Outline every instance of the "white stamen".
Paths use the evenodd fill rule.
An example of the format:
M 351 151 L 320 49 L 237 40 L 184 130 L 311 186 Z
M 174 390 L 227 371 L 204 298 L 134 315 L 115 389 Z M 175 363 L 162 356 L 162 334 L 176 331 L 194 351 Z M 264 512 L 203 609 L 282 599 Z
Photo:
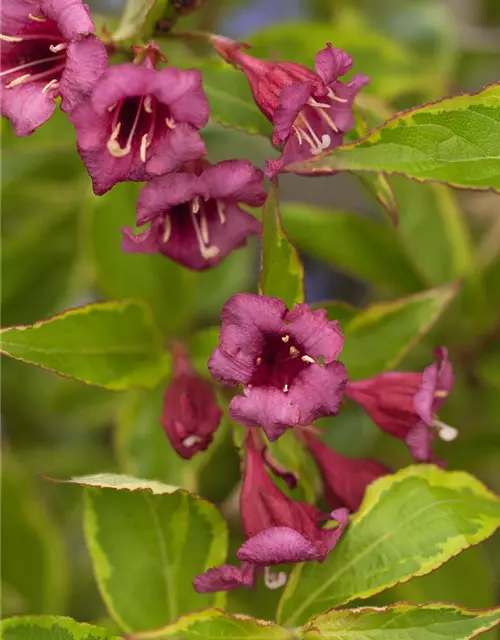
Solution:
M 203 440 L 199 436 L 195 435 L 191 435 L 186 437 L 186 438 L 182 440 L 182 445 L 187 448 L 191 448 L 197 444 L 201 443 Z
M 310 106 L 318 108 L 318 107 L 325 108 L 331 108 L 331 104 L 317 102 L 314 98 L 310 97 L 308 101 L 308 103 Z
M 151 114 L 153 110 L 152 109 L 152 101 L 151 96 L 147 95 L 144 100 L 144 102 L 143 107 L 145 112 Z
M 47 19 L 43 16 L 37 16 L 30 13 L 28 14 L 28 18 L 34 21 L 39 22 L 45 22 L 46 20 Z
M 64 42 L 57 45 L 50 45 L 49 48 L 53 53 L 58 53 L 67 49 L 69 45 L 68 43 Z
M 348 101 L 347 99 L 343 98 L 340 97 L 335 94 L 331 88 L 329 88 L 327 94 L 329 98 L 335 101 L 342 103 L 347 103 Z
M 256 364 L 259 365 L 261 364 L 262 360 L 261 356 L 260 358 L 259 356 L 256 360 Z
M 38 65 L 45 62 L 52 62 L 56 60 L 62 59 L 66 56 L 58 56 L 56 57 L 53 56 L 49 57 L 36 60 L 5 70 L 0 73 L 0 77 L 19 71 L 23 71 L 24 70 Z
M 199 222 L 197 218 L 192 203 L 191 217 L 195 232 L 200 252 L 203 259 L 208 260 L 215 257 L 220 253 L 220 249 L 214 245 L 208 245 L 209 238 L 207 238 L 207 243 L 205 243 L 200 229 Z M 199 205 L 198 208 L 199 211 Z
M 302 361 L 308 363 L 315 363 L 315 360 L 311 357 L 307 355 L 305 355 L 301 357 L 301 359 Z
M 208 225 L 206 216 L 202 213 L 201 218 L 201 234 L 204 244 L 207 245 L 209 244 L 209 236 Z
M 295 126 L 293 126 L 293 129 L 298 139 L 299 145 L 303 144 L 302 143 L 301 129 Z
M 57 79 L 53 79 L 47 83 L 44 87 L 41 93 L 45 93 L 54 88 L 55 89 L 59 87 L 60 83 Z
M 323 133 L 321 140 L 320 140 L 310 124 L 302 112 L 298 115 L 304 123 L 308 130 L 309 134 L 301 128 L 300 131 L 301 135 L 308 143 L 310 147 L 310 151 L 312 155 L 317 155 L 329 147 L 331 143 L 331 139 L 329 135 Z
M 200 201 L 198 196 L 195 196 L 192 201 L 191 203 L 191 207 L 192 213 L 196 214 L 199 212 L 200 208 Z
M 445 398 L 448 396 L 448 392 L 444 390 L 438 390 L 434 392 L 434 397 L 437 398 Z
M 21 84 L 31 77 L 31 74 L 28 73 L 20 76 L 15 79 L 6 85 L 5 86 L 6 89 L 8 89 Z
M 300 354 L 299 350 L 293 346 L 291 346 L 289 350 L 289 354 L 290 356 L 295 358 L 296 357 Z
M 173 129 L 177 127 L 173 118 L 166 118 L 165 120 L 166 124 L 169 129 Z
M 289 385 L 287 384 L 285 384 L 283 388 L 283 392 L 286 393 L 289 391 Z
M 23 37 L 15 36 L 10 36 L 2 34 L 0 34 L 0 39 L 5 41 L 8 42 L 21 42 L 23 41 Z
M 440 439 L 446 442 L 450 442 L 457 438 L 459 433 L 457 429 L 439 420 L 434 419 L 433 425 L 438 429 L 438 435 Z
M 146 153 L 148 145 L 148 134 L 144 134 L 141 139 L 140 152 L 140 157 L 142 162 L 145 163 L 146 161 Z
M 281 338 L 284 343 L 287 343 L 289 341 L 290 337 L 289 335 L 286 335 Z
M 285 585 L 287 581 L 287 576 L 286 572 L 282 571 L 278 572 L 271 572 L 269 567 L 265 567 L 264 572 L 264 583 L 266 587 L 272 590 L 279 588 Z
M 225 206 L 225 204 L 219 200 L 216 200 L 217 210 L 219 218 L 221 225 L 225 224 L 226 220 L 226 217 L 224 212 Z
M 120 131 L 121 123 L 118 122 L 109 139 L 106 146 L 108 151 L 113 157 L 117 157 L 119 158 L 124 157 L 130 153 L 132 146 L 132 142 L 139 120 L 142 108 L 142 98 L 138 107 L 133 124 L 124 147 L 122 148 L 117 140 Z
M 116 102 L 114 103 L 107 108 L 108 112 L 112 112 L 116 107 L 118 103 Z
M 165 228 L 162 240 L 164 244 L 167 244 L 169 240 L 171 235 L 172 227 L 171 220 L 169 215 L 165 215 Z
M 320 116 L 323 118 L 334 132 L 338 134 L 339 130 L 327 113 L 322 109 L 319 109 Z

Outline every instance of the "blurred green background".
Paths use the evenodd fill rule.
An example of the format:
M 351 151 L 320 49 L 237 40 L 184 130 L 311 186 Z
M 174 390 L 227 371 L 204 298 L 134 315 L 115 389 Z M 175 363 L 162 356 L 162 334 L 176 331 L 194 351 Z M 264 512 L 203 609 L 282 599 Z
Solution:
M 451 469 L 460 468 L 475 474 L 493 490 L 500 491 L 500 196 L 492 193 L 453 192 L 442 186 L 417 184 L 400 178 L 391 181 L 399 202 L 400 226 L 394 231 L 385 212 L 354 175 L 310 179 L 285 176 L 281 181 L 284 225 L 305 259 L 308 302 L 339 298 L 361 308 L 373 300 L 389 300 L 460 280 L 461 292 L 437 324 L 406 357 L 400 368 L 418 369 L 431 362 L 433 346 L 448 344 L 457 374 L 456 388 L 440 417 L 460 430 L 457 441 L 437 447 Z M 231 442 L 230 425 L 225 421 L 209 451 L 186 463 L 174 456 L 159 424 L 163 386 L 155 391 L 111 392 L 87 386 L 4 358 L 2 373 L 2 596 L 2 615 L 33 613 L 67 614 L 84 621 L 108 623 L 95 585 L 82 534 L 79 489 L 55 484 L 41 478 L 117 471 L 185 486 L 223 505 L 223 512 L 234 518 L 234 490 L 238 480 L 238 455 Z M 122 255 L 120 227 L 134 223 L 134 201 L 141 185 L 119 185 L 101 199 L 91 195 L 90 181 L 76 152 L 73 129 L 59 112 L 29 139 L 15 139 L 8 123 L 2 122 L 3 145 L 2 216 L 3 326 L 31 323 L 85 302 L 138 296 L 149 300 L 165 332 L 165 345 L 173 335 L 186 340 L 197 330 L 217 323 L 222 303 L 236 291 L 256 291 L 258 275 L 258 242 L 234 253 L 216 270 L 201 274 L 189 272 L 158 256 Z M 251 1 L 207 0 L 202 10 L 180 20 L 178 29 L 201 28 L 253 42 L 255 55 L 312 64 L 314 54 L 328 40 L 348 51 L 354 59 L 353 71 L 365 73 L 373 79 L 366 93 L 378 99 L 389 113 L 462 91 L 478 91 L 484 84 L 500 80 L 500 5 L 497 0 L 369 0 Z M 471 607 L 486 607 L 498 602 L 500 593 L 498 539 L 469 550 L 432 575 L 392 589 L 375 601 L 456 601 Z M 324 421 L 326 441 L 348 455 L 374 455 L 395 469 L 411 462 L 404 445 L 381 434 L 356 407 L 346 406 L 337 419 Z M 203 133 L 212 160 L 245 157 L 263 167 L 265 158 L 277 153 L 266 140 L 211 123 Z M 249 596 L 236 592 L 229 597 L 231 610 L 272 618 L 278 593 L 259 589 Z M 171 63 L 188 67 L 210 52 L 200 46 L 163 39 L 159 41 Z M 90 2 L 100 25 L 114 26 L 120 2 Z M 316 483 L 307 460 L 308 482 Z

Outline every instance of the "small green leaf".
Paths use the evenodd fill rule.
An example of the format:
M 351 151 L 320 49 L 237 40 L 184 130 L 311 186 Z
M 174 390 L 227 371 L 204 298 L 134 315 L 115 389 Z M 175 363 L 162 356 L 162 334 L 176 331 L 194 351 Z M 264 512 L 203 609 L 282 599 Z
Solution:
M 203 87 L 209 101 L 211 118 L 223 126 L 252 134 L 258 134 L 270 138 L 272 131 L 272 125 L 261 112 L 256 105 L 245 74 L 226 63 L 219 60 L 212 61 L 196 61 L 196 67 L 202 72 L 203 80 Z
M 416 295 L 394 301 L 377 303 L 358 313 L 346 326 L 344 332 L 346 340 L 340 358 L 346 365 L 351 379 L 364 378 L 395 367 L 412 347 L 429 331 L 457 293 L 457 285 L 451 284 L 443 287 L 429 290 Z
M 170 0 L 127 0 L 121 19 L 116 31 L 113 34 L 113 40 L 117 41 L 130 39 L 136 36 L 146 39 L 153 35 L 156 22 L 166 14 Z
M 403 249 L 396 230 L 387 225 L 353 214 L 340 211 L 329 210 L 298 203 L 282 203 L 280 208 L 284 226 L 292 241 L 298 249 L 325 261 L 346 272 L 369 282 L 387 287 L 392 291 L 399 293 L 410 293 L 422 289 L 424 283 Z
M 226 613 L 216 609 L 209 609 L 204 611 L 196 612 L 182 617 L 173 624 L 158 630 L 144 632 L 132 636 L 133 640 L 165 640 L 172 637 L 178 640 L 240 640 L 293 640 L 294 637 L 291 632 L 278 626 L 271 622 L 255 619 L 248 616 Z
M 500 621 L 500 608 L 489 610 L 466 610 L 453 605 L 438 603 L 418 606 L 402 603 L 385 608 L 365 608 L 331 611 L 315 618 L 303 629 L 307 639 L 309 631 L 311 640 L 318 637 L 314 632 L 318 632 L 323 640 L 354 640 L 368 637 L 372 640 L 452 640 L 468 640 L 498 625 Z
M 288 626 L 303 623 L 326 609 L 347 603 L 359 598 L 366 598 L 400 582 L 429 573 L 463 550 L 489 537 L 500 525 L 500 500 L 492 494 L 476 479 L 463 472 L 447 472 L 433 465 L 409 466 L 396 474 L 383 477 L 368 487 L 363 503 L 337 546 L 322 564 L 312 562 L 296 566 L 280 601 L 279 622 Z
M 304 302 L 304 270 L 296 250 L 289 240 L 283 229 L 280 216 L 277 187 L 273 185 L 268 194 L 263 213 L 263 229 L 260 292 L 266 296 L 277 297 L 284 301 L 288 308 L 292 308 L 297 303 Z
M 224 594 L 196 594 L 192 582 L 196 575 L 225 561 L 227 550 L 227 526 L 215 506 L 187 492 L 158 482 L 108 474 L 75 478 L 70 481 L 85 487 L 85 534 L 101 594 L 112 617 L 128 632 L 158 628 L 170 623 L 179 615 L 201 608 L 221 605 L 224 601 Z
M 163 349 L 160 335 L 153 321 L 149 308 L 138 301 L 130 300 L 93 304 L 76 308 L 32 325 L 9 327 L 1 330 L 2 347 L 0 352 L 11 357 L 90 384 L 114 390 L 122 390 L 134 387 L 155 387 L 169 369 L 169 359 Z
M 112 636 L 107 630 L 99 627 L 79 622 L 67 617 L 46 615 L 48 616 L 36 616 L 16 617 L 3 620 L 0 626 L 2 640 L 120 640 L 116 636 Z
M 63 542 L 59 532 L 46 509 L 44 502 L 31 485 L 29 476 L 20 464 L 4 451 L 2 458 L 2 494 L 1 507 L 2 529 L 1 559 L 2 571 L 2 609 L 3 615 L 26 613 L 43 613 L 55 610 L 64 610 L 67 582 L 67 565 L 65 561 Z
M 289 165 L 288 170 L 311 174 L 347 170 L 351 171 L 396 173 L 422 181 L 431 180 L 442 182 L 457 187 L 500 190 L 500 84 L 493 84 L 474 94 L 464 94 L 402 112 L 373 131 L 363 140 L 345 145 L 300 163 Z

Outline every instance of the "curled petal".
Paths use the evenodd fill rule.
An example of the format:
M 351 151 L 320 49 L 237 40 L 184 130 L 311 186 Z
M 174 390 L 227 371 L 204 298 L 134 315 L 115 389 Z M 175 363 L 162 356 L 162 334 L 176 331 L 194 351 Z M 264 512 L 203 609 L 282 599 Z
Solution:
M 335 361 L 323 366 L 312 364 L 302 370 L 292 384 L 288 394 L 288 400 L 293 407 L 297 408 L 299 417 L 298 424 L 307 425 L 319 418 L 336 414 L 341 404 L 347 380 L 347 371 L 342 363 Z
M 133 253 L 154 254 L 159 251 L 161 230 L 160 232 L 158 222 L 153 222 L 150 227 L 141 233 L 135 235 L 131 229 L 125 226 L 121 229 L 123 237 L 122 242 L 122 250 L 126 253 Z
M 274 127 L 273 132 L 273 143 L 279 144 L 287 139 L 292 131 L 292 127 L 300 111 L 306 104 L 311 94 L 312 86 L 312 82 L 303 82 L 290 85 L 284 88 L 280 95 L 279 105 L 274 113 L 273 122 Z
M 10 120 L 18 137 L 28 136 L 38 127 L 49 119 L 55 108 L 54 97 L 49 93 L 43 93 L 45 82 L 34 82 L 23 85 L 23 84 L 7 89 L 3 87 L 1 93 L 1 114 Z
M 263 173 L 250 162 L 243 160 L 226 160 L 206 168 L 201 177 L 210 196 L 215 199 L 232 200 L 236 202 L 242 202 L 254 206 L 262 205 L 266 197 L 263 187 Z
M 331 44 L 328 44 L 327 47 L 318 52 L 315 59 L 315 67 L 324 84 L 328 85 L 347 73 L 350 69 L 352 65 L 352 59 L 344 50 L 333 48 Z
M 344 338 L 341 332 L 337 321 L 329 322 L 325 309 L 320 309 L 313 311 L 305 304 L 297 304 L 287 315 L 285 319 L 289 324 L 287 330 L 301 346 L 309 356 L 316 358 L 323 357 L 326 364 L 336 360 L 342 350 L 344 342 Z
M 189 201 L 200 192 L 199 178 L 195 175 L 190 173 L 176 173 L 155 178 L 149 181 L 141 191 L 138 198 L 137 205 L 137 223 L 140 225 L 166 212 L 176 205 Z
M 415 410 L 423 421 L 428 425 L 431 425 L 434 419 L 434 415 L 443 404 L 454 383 L 452 366 L 448 359 L 446 349 L 436 349 L 436 355 L 437 361 L 425 368 L 421 380 L 420 386 L 417 393 L 415 394 L 413 403 Z
M 72 40 L 76 39 L 80 36 L 91 33 L 95 30 L 95 26 L 91 18 L 90 12 L 86 4 L 81 0 L 40 0 L 40 8 L 43 14 L 56 22 L 63 36 L 68 40 Z M 8 3 L 13 0 L 7 0 Z
M 108 60 L 106 50 L 102 42 L 94 36 L 89 36 L 79 41 L 70 43 L 67 52 L 66 65 L 60 81 L 60 91 L 62 98 L 61 108 L 67 112 L 71 112 L 80 101 L 89 95 L 97 81 L 106 69 Z
M 196 576 L 193 582 L 193 586 L 198 593 L 211 593 L 221 591 L 228 591 L 242 586 L 250 588 L 254 585 L 256 574 L 256 568 L 252 566 L 244 564 L 240 567 L 232 565 L 226 564 L 221 566 L 212 568 L 203 574 Z
M 335 529 L 322 529 L 323 536 L 323 540 L 325 547 L 325 555 L 334 548 L 349 522 L 349 511 L 345 508 L 340 508 L 335 510 L 330 514 L 332 519 L 337 520 L 339 524 Z
M 146 164 L 146 171 L 150 174 L 156 176 L 162 176 L 178 169 L 186 162 L 190 160 L 195 160 L 206 154 L 205 144 L 197 132 L 191 125 L 184 123 L 178 123 L 175 128 L 162 136 L 155 136 L 148 154 L 149 158 Z
M 262 566 L 267 566 L 276 564 L 301 562 L 319 559 L 321 555 L 316 546 L 297 531 L 289 527 L 271 527 L 248 539 L 239 549 L 237 554 L 240 561 Z
M 138 66 L 132 63 L 123 63 L 108 68 L 98 81 L 92 94 L 91 102 L 94 110 L 100 114 L 106 112 L 109 107 L 122 99 L 128 97 L 145 96 L 152 92 L 156 71 L 143 66 Z
M 244 387 L 244 396 L 235 396 L 230 403 L 229 410 L 230 416 L 239 423 L 249 427 L 262 427 L 270 441 L 274 441 L 280 437 L 286 429 L 294 426 L 300 423 L 301 407 L 291 401 L 287 394 L 278 389 L 270 387 L 258 387 L 252 388 Z
M 414 460 L 420 462 L 433 462 L 434 456 L 432 449 L 432 444 L 435 433 L 424 422 L 420 422 L 409 431 L 405 439 L 407 445 Z
M 176 121 L 189 123 L 198 129 L 205 127 L 209 118 L 209 104 L 202 87 L 202 77 L 200 71 L 194 69 L 182 70 L 170 67 L 156 73 L 152 91 L 159 101 L 169 106 L 171 117 Z

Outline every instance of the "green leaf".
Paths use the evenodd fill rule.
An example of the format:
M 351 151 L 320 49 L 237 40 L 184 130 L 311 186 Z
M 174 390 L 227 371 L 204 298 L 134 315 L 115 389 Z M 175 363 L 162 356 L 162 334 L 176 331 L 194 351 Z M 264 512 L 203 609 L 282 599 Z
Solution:
M 340 358 L 346 365 L 351 379 L 364 378 L 396 367 L 409 350 L 416 345 L 433 326 L 457 293 L 457 284 L 451 284 L 443 287 L 429 290 L 409 297 L 387 302 L 376 303 L 358 313 L 346 326 L 344 332 L 346 340 Z
M 71 618 L 59 616 L 48 616 L 31 616 L 10 618 L 3 620 L 0 626 L 2 640 L 119 640 L 116 636 L 112 636 L 106 629 L 91 625 L 77 622 Z
M 214 61 L 196 61 L 196 67 L 202 72 L 203 80 L 203 87 L 209 101 L 211 118 L 223 126 L 252 134 L 258 134 L 270 138 L 272 133 L 272 125 L 261 112 L 256 105 L 245 74 L 219 59 Z
M 130 182 L 117 185 L 108 193 L 101 197 L 93 198 L 87 222 L 89 241 L 90 257 L 96 271 L 97 280 L 104 293 L 111 298 L 134 297 L 145 299 L 151 306 L 162 329 L 168 333 L 176 333 L 185 328 L 189 321 L 196 301 L 196 274 L 159 254 L 150 255 L 142 254 L 127 254 L 122 251 L 121 246 L 122 237 L 121 228 L 128 225 L 135 228 L 135 205 L 141 185 Z
M 363 140 L 345 145 L 300 163 L 289 165 L 290 170 L 309 174 L 331 172 L 340 170 L 395 173 L 422 181 L 431 180 L 442 182 L 457 187 L 500 190 L 500 84 L 493 84 L 476 94 L 466 94 L 443 100 L 402 112 L 373 131 Z
M 227 550 L 227 527 L 215 506 L 187 492 L 153 481 L 104 474 L 100 476 L 74 478 L 70 481 L 85 486 L 85 534 L 100 591 L 109 612 L 126 632 L 141 631 L 166 625 L 182 614 L 193 610 L 223 604 L 225 594 L 197 594 L 191 584 L 195 576 L 225 561 Z
M 298 203 L 282 203 L 280 208 L 284 226 L 292 241 L 300 250 L 322 260 L 354 276 L 375 284 L 384 286 L 398 293 L 407 293 L 420 290 L 423 286 L 423 282 L 402 247 L 396 230 L 387 225 L 357 215 L 339 211 L 329 210 Z
M 373 640 L 455 640 L 468 640 L 499 624 L 500 620 L 500 608 L 491 610 L 466 610 L 453 605 L 439 603 L 417 606 L 401 603 L 385 608 L 362 608 L 339 611 L 331 611 L 314 618 L 303 630 L 308 638 L 309 631 L 311 640 L 320 637 L 326 640 L 352 640 L 366 638 Z
M 55 610 L 64 610 L 67 584 L 67 575 L 63 544 L 60 534 L 46 509 L 44 502 L 37 493 L 23 467 L 4 451 L 2 458 L 2 494 L 1 507 L 2 529 L 1 561 L 2 569 L 2 611 L 4 616 L 22 613 L 43 613 Z
M 134 635 L 134 640 L 161 640 L 171 638 L 182 640 L 230 640 L 255 640 L 259 639 L 280 640 L 293 640 L 294 637 L 291 632 L 270 622 L 255 619 L 247 616 L 232 614 L 228 614 L 216 609 L 210 609 L 183 616 L 173 624 L 165 628 Z
M 316 492 L 320 485 L 319 473 L 313 459 L 306 448 L 295 436 L 292 430 L 288 430 L 276 441 L 268 444 L 269 449 L 272 454 L 283 467 L 296 473 L 299 479 L 299 483 L 296 488 L 291 490 L 283 481 L 278 478 L 274 479 L 283 491 L 291 497 L 297 500 L 301 500 L 314 503 L 316 500 Z
M 120 22 L 112 37 L 114 41 L 126 40 L 138 35 L 143 38 L 146 39 L 153 35 L 155 24 L 165 14 L 170 3 L 170 0 L 127 0 Z
M 138 301 L 130 300 L 94 304 L 76 308 L 32 325 L 11 327 L 2 329 L 2 353 L 11 357 L 90 384 L 114 390 L 122 390 L 134 387 L 154 387 L 169 370 L 169 359 L 163 351 L 160 334 L 153 322 L 149 308 Z
M 304 270 L 295 248 L 291 243 L 283 229 L 280 216 L 277 186 L 273 185 L 268 194 L 263 213 L 262 252 L 260 286 L 260 292 L 267 296 L 281 298 L 290 309 L 294 304 L 304 302 Z
M 293 572 L 280 602 L 279 622 L 288 626 L 306 622 L 312 616 L 359 598 L 366 598 L 400 582 L 429 573 L 463 550 L 489 537 L 500 524 L 500 501 L 477 480 L 464 472 L 446 472 L 434 465 L 409 466 L 396 474 L 383 477 L 368 487 L 363 503 L 337 546 L 322 564 L 312 563 L 298 565 Z

